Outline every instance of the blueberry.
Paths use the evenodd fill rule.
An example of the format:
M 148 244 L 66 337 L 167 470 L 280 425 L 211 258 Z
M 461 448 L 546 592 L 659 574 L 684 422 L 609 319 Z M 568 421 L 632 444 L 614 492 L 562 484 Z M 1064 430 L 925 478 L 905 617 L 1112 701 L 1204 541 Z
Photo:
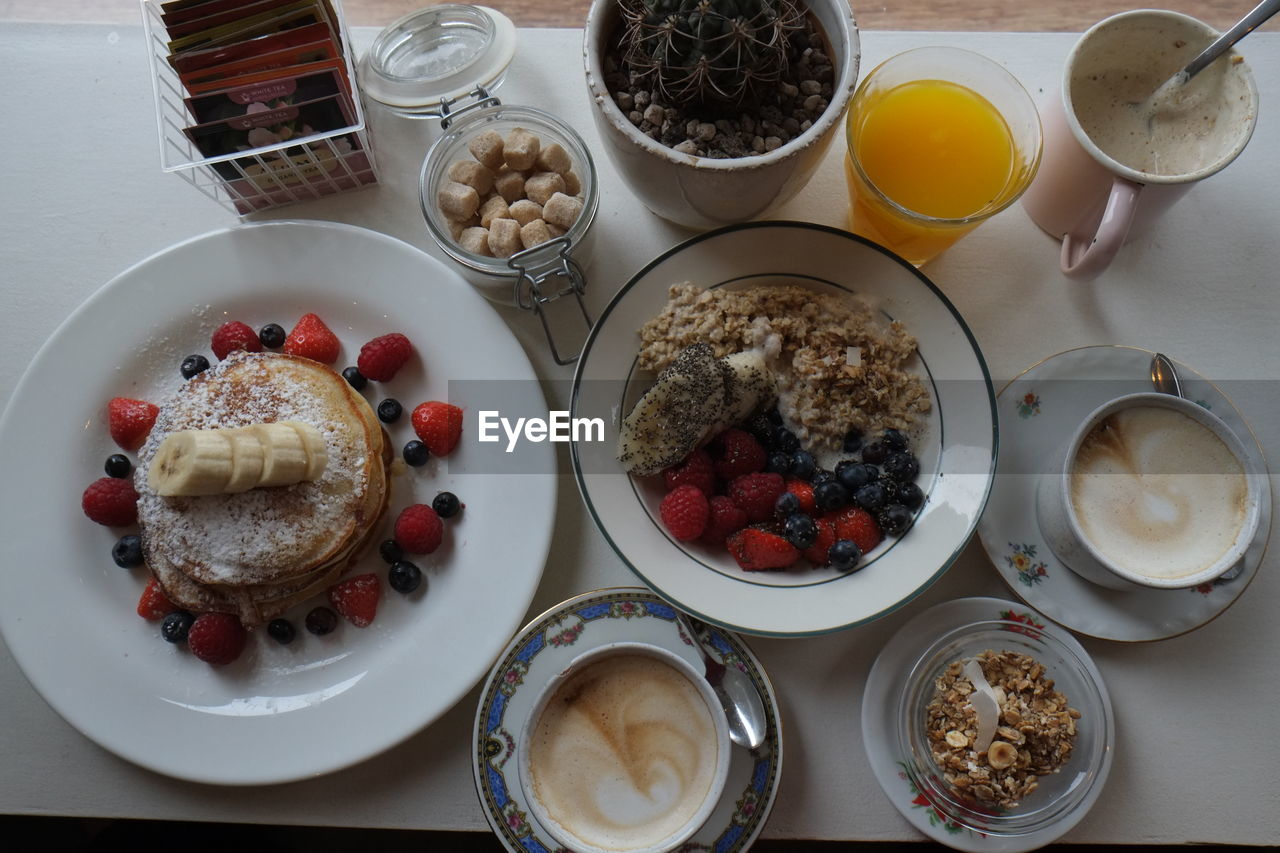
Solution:
M 104 471 L 109 477 L 116 478 L 123 478 L 128 477 L 131 472 L 133 467 L 131 462 L 128 457 L 122 454 L 112 454 L 107 459 L 104 466 Z
M 419 467 L 423 465 L 428 461 L 430 454 L 426 445 L 419 440 L 415 439 L 406 443 L 403 449 L 402 454 L 405 462 L 409 465 L 415 467 Z
M 908 443 L 907 437 L 899 430 L 891 428 L 885 430 L 881 437 L 880 441 L 891 450 L 900 451 L 907 449 Z
M 846 504 L 849 499 L 849 493 L 843 485 L 834 479 L 814 485 L 814 498 L 816 507 L 824 512 L 838 509 Z
M 352 388 L 358 391 L 362 391 L 367 385 L 368 379 L 354 366 L 348 366 L 342 370 L 342 376 Z
M 853 500 L 857 505 L 866 510 L 874 513 L 884 506 L 887 500 L 886 490 L 879 482 L 866 484 L 853 494 Z
M 328 607 L 318 606 L 310 611 L 305 618 L 305 628 L 314 635 L 321 636 L 326 635 L 334 631 L 338 624 L 338 615 Z
M 878 522 L 882 531 L 888 535 L 899 536 L 908 528 L 912 520 L 912 513 L 907 507 L 899 503 L 893 503 L 884 507 L 877 516 Z
M 388 575 L 388 584 L 396 591 L 403 594 L 411 593 L 418 588 L 423 579 L 421 571 L 415 564 L 405 561 L 399 561 L 390 567 Z
M 400 545 L 393 539 L 387 539 L 380 543 L 379 548 L 379 553 L 382 559 L 389 564 L 393 564 L 403 559 L 404 553 Z
M 755 437 L 764 448 L 769 449 L 774 446 L 775 440 L 776 426 L 765 414 L 759 414 L 750 420 L 747 425 L 747 431 Z
M 285 619 L 280 618 L 269 621 L 267 628 L 268 635 L 282 645 L 287 645 L 295 639 L 296 631 L 292 623 Z
M 804 450 L 797 450 L 791 457 L 790 472 L 793 476 L 803 480 L 809 480 L 817 470 L 817 463 L 812 453 Z
M 263 347 L 270 349 L 276 349 L 282 346 L 286 340 L 286 332 L 284 328 L 278 324 L 274 323 L 270 323 L 263 326 L 259 331 L 259 338 Z
M 897 497 L 900 483 L 893 479 L 882 473 L 874 482 L 881 486 L 885 491 L 885 504 L 897 502 Z
M 443 519 L 451 518 L 456 515 L 461 509 L 461 504 L 456 495 L 451 492 L 443 491 L 436 495 L 432 502 L 432 509 Z
M 900 482 L 913 481 L 919 473 L 919 464 L 914 455 L 906 451 L 897 451 L 890 454 L 884 461 L 883 465 L 884 471 L 887 476 Z
M 810 484 L 816 489 L 821 483 L 835 481 L 836 477 L 834 473 L 828 470 L 820 469 L 814 473 L 810 479 Z
M 828 561 L 830 566 L 838 572 L 849 572 L 855 569 L 863 556 L 861 550 L 853 540 L 841 539 L 832 544 L 828 551 Z
M 852 428 L 845 434 L 842 445 L 842 451 L 845 453 L 856 453 L 862 447 L 863 441 L 863 433 L 858 428 Z
M 128 534 L 120 538 L 112 548 L 112 557 L 117 566 L 124 568 L 131 568 L 143 564 L 143 556 L 141 538 L 138 534 Z
M 769 454 L 766 465 L 765 471 L 769 473 L 776 473 L 785 477 L 789 475 L 791 467 L 791 456 L 786 453 L 779 451 Z
M 918 509 L 922 504 L 925 497 L 922 490 L 915 482 L 906 482 L 898 484 L 897 497 L 899 503 L 912 510 Z
M 382 422 L 390 424 L 399 419 L 402 413 L 402 406 L 398 401 L 392 398 L 388 398 L 381 401 L 377 408 L 377 416 Z
M 800 449 L 800 444 L 799 440 L 794 433 L 784 427 L 777 429 L 776 436 L 776 443 L 777 449 L 789 454 L 793 453 Z
M 180 368 L 180 373 L 184 379 L 190 379 L 198 374 L 207 370 L 210 366 L 208 359 L 202 355 L 196 354 L 186 357 L 182 362 Z
M 783 420 L 779 410 L 775 407 L 767 411 L 765 416 L 770 422 L 776 426 L 780 426 L 783 424 Z
M 875 465 L 881 464 L 886 458 L 891 450 L 881 441 L 873 441 L 863 446 L 861 453 L 861 457 L 864 462 Z
M 163 619 L 161 625 L 161 635 L 168 643 L 181 643 L 186 641 L 190 628 L 194 621 L 194 615 L 186 611 L 177 611 L 167 614 Z
M 851 493 L 877 478 L 879 472 L 874 466 L 852 460 L 844 460 L 837 464 L 835 470 L 836 477 Z
M 784 526 L 784 537 L 796 548 L 802 550 L 812 546 L 817 536 L 817 525 L 811 517 L 803 513 L 798 512 L 787 517 Z
M 801 503 L 799 497 L 795 494 L 789 491 L 785 491 L 778 498 L 775 503 L 774 511 L 775 517 L 782 519 L 786 519 L 801 510 Z

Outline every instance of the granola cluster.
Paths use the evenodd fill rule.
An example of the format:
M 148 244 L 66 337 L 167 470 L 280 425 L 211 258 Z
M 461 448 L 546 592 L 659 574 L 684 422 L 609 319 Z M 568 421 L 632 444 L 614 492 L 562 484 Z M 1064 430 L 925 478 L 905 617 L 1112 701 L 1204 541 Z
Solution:
M 1039 777 L 1058 771 L 1068 760 L 1072 751 L 1080 712 L 1069 705 L 1065 695 L 1055 689 L 1043 666 L 1031 656 L 1008 651 L 986 651 L 975 657 L 996 696 L 1000 714 L 994 739 L 986 750 L 977 753 L 973 747 L 978 728 L 977 714 L 969 699 L 975 688 L 963 671 L 964 661 L 953 661 L 935 682 L 936 692 L 926 711 L 926 733 L 934 759 L 947 783 L 959 793 L 972 797 L 984 806 L 1011 807 L 1037 789 Z

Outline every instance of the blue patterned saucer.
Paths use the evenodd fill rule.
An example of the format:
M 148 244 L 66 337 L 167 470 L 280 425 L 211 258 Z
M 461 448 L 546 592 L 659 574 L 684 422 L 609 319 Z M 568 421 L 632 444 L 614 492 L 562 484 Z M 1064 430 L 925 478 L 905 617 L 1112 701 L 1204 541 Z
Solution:
M 506 647 L 484 683 L 474 731 L 473 767 L 478 794 L 488 822 L 505 847 L 513 853 L 549 853 L 562 849 L 529 812 L 519 781 L 519 734 L 541 688 L 576 656 L 597 646 L 620 641 L 641 641 L 658 645 L 680 654 L 701 670 L 701 657 L 675 619 L 675 609 L 650 591 L 639 588 L 615 588 L 580 594 L 550 609 L 521 630 Z M 753 752 L 735 746 L 722 799 L 705 826 L 680 850 L 734 853 L 746 850 L 759 835 L 772 808 L 780 779 L 782 744 L 778 707 L 773 687 L 758 660 L 737 634 L 709 626 L 710 639 L 724 665 L 737 667 L 748 674 L 765 699 L 767 719 L 766 744 Z

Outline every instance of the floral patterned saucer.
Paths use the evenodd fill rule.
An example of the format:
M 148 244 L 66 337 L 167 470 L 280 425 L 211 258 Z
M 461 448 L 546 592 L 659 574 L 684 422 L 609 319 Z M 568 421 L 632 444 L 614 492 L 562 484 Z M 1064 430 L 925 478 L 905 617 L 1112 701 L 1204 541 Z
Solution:
M 1090 411 L 1108 400 L 1126 393 L 1152 390 L 1148 374 L 1152 351 L 1132 347 L 1090 346 L 1056 354 L 1026 370 L 999 393 L 997 400 L 1001 446 L 992 492 L 978 530 L 980 540 L 1002 578 L 1019 598 L 1060 624 L 1082 634 L 1103 639 L 1130 642 L 1161 640 L 1183 634 L 1210 622 L 1236 601 L 1256 575 L 1267 546 L 1272 523 L 1270 489 L 1264 489 L 1258 530 L 1241 564 L 1214 582 L 1191 589 L 1125 591 L 1111 590 L 1087 581 L 1059 562 L 1041 537 L 1036 516 L 1036 483 L 1049 459 Z M 1216 414 L 1240 436 L 1250 457 L 1251 470 L 1268 471 L 1259 442 L 1232 402 L 1219 388 L 1190 367 L 1177 363 L 1184 395 Z
M 892 803 L 912 825 L 936 842 L 970 853 L 1024 853 L 1054 842 L 1079 822 L 1098 799 L 1110 771 L 1114 749 L 1105 749 L 1102 763 L 1094 777 L 1091 788 L 1075 809 L 1047 828 L 1021 835 L 987 835 L 953 821 L 916 786 L 906 772 L 906 757 L 898 753 L 898 729 L 895 715 L 909 673 L 921 654 L 942 634 L 973 622 L 999 619 L 1028 625 L 1052 635 L 1076 650 L 1080 659 L 1100 682 L 1096 667 L 1079 643 L 1067 632 L 1046 623 L 1042 615 L 1012 602 L 994 598 L 976 597 L 943 602 L 919 614 L 901 627 L 882 649 L 867 676 L 862 703 L 862 737 L 873 774 Z M 1109 700 L 1105 705 L 1106 716 L 1113 717 Z M 1114 729 L 1114 720 L 1107 727 Z
M 514 853 L 548 853 L 562 849 L 530 814 L 518 779 L 518 736 L 541 687 L 581 653 L 601 645 L 624 640 L 650 642 L 674 651 L 701 669 L 701 659 L 692 642 L 676 621 L 674 608 L 645 588 L 615 588 L 580 594 L 552 608 L 521 630 L 505 649 L 484 684 L 475 725 L 473 766 L 478 794 L 489 823 L 506 848 Z M 681 848 L 682 852 L 703 850 L 730 853 L 746 850 L 761 832 L 775 799 L 781 770 L 782 744 L 777 701 L 771 683 L 754 655 L 737 634 L 708 626 L 711 642 L 724 664 L 746 671 L 765 699 L 767 726 L 766 743 L 754 752 L 735 746 L 722 799 L 705 826 Z

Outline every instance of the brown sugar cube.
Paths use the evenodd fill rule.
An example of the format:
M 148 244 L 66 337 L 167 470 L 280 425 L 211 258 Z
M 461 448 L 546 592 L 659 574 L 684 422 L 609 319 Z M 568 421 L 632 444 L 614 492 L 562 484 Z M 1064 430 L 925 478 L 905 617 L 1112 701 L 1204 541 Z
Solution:
M 447 227 L 451 237 L 454 241 L 458 241 L 463 231 L 470 227 L 476 226 L 480 224 L 478 218 L 474 216 L 467 220 L 460 220 L 446 219 Z
M 475 255 L 488 256 L 492 254 L 488 245 L 489 231 L 483 227 L 476 226 L 466 228 L 458 238 L 458 243 L 461 248 Z
M 541 148 L 535 162 L 536 167 L 542 171 L 556 172 L 563 175 L 571 170 L 572 162 L 568 154 L 560 144 L 554 142 Z
M 496 257 L 508 257 L 523 249 L 520 232 L 520 224 L 513 219 L 495 219 L 491 223 L 488 235 L 488 243 L 491 254 Z
M 493 220 L 498 219 L 511 218 L 507 201 L 500 195 L 494 194 L 489 196 L 481 206 L 479 210 L 480 224 L 488 229 L 491 225 Z
M 553 172 L 538 172 L 527 178 L 525 182 L 525 194 L 528 199 L 536 203 L 545 205 L 548 200 L 557 192 L 563 192 L 565 188 L 565 182 L 560 174 Z
M 541 219 L 536 219 L 522 226 L 520 235 L 524 248 L 528 249 L 552 239 L 547 223 Z
M 451 180 L 471 186 L 475 189 L 480 196 L 487 194 L 492 188 L 494 176 L 492 171 L 480 163 L 472 160 L 460 160 L 453 163 L 447 171 L 447 175 Z
M 478 135 L 468 142 L 468 149 L 478 162 L 490 170 L 496 172 L 503 164 L 503 140 L 500 134 L 492 130 L 488 130 Z
M 437 192 L 437 204 L 446 217 L 455 220 L 467 220 L 477 212 L 480 202 L 479 195 L 474 187 L 454 181 L 448 181 Z
M 565 185 L 564 191 L 567 195 L 574 196 L 578 196 L 582 191 L 582 187 L 580 179 L 574 171 L 570 170 L 562 174 Z
M 567 233 L 567 229 L 561 227 L 547 222 L 547 227 L 549 232 L 553 238 L 560 237 Z
M 502 169 L 495 177 L 494 188 L 509 204 L 525 197 L 525 177 L 523 173 L 509 169 Z
M 542 205 L 528 199 L 521 199 L 510 205 L 509 210 L 510 218 L 514 219 L 523 227 L 531 222 L 542 218 Z
M 549 223 L 567 229 L 572 226 L 583 210 L 583 202 L 579 199 L 557 191 L 546 203 L 543 208 L 543 217 Z
M 520 171 L 531 169 L 535 164 L 540 148 L 540 140 L 537 136 L 522 128 L 514 128 L 505 138 L 503 146 L 503 158 L 509 168 Z

